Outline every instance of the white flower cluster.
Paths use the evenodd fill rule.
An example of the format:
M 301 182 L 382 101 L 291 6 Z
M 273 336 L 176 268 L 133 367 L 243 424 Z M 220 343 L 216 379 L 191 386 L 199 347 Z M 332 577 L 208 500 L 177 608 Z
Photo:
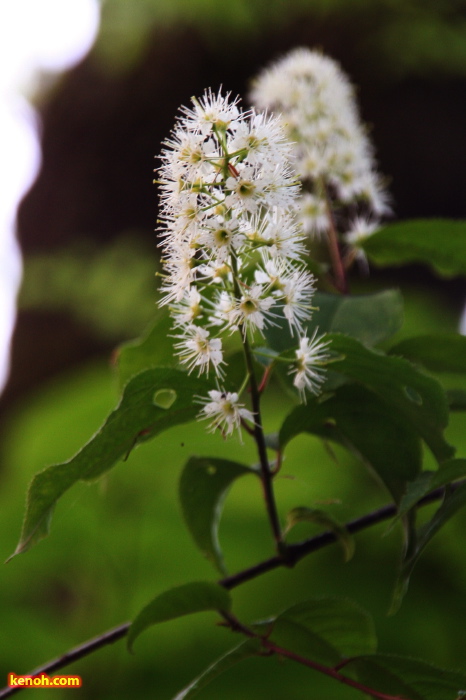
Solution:
M 282 122 L 290 139 L 295 143 L 294 156 L 296 170 L 306 186 L 299 203 L 299 218 L 307 234 L 318 236 L 326 233 L 330 225 L 329 207 L 339 210 L 360 205 L 367 219 L 366 232 L 375 230 L 377 218 L 389 213 L 388 198 L 376 169 L 372 147 L 360 122 L 352 86 L 336 62 L 317 52 L 303 48 L 295 50 L 263 72 L 256 80 L 251 95 L 252 104 L 261 109 L 269 109 L 281 114 Z M 350 236 L 347 240 L 348 245 L 353 242 Z
M 304 248 L 302 234 L 292 212 L 300 189 L 290 163 L 291 147 L 277 118 L 253 111 L 240 112 L 237 99 L 207 91 L 200 100 L 193 99 L 193 108 L 184 108 L 162 153 L 159 180 L 161 187 L 161 231 L 165 274 L 162 286 L 162 303 L 170 305 L 176 331 L 176 352 L 189 369 L 208 374 L 213 368 L 218 382 L 224 378 L 225 364 L 221 335 L 225 332 L 241 331 L 244 339 L 254 337 L 281 315 L 287 319 L 292 334 L 303 335 L 303 324 L 311 315 L 311 301 L 314 290 L 312 275 L 305 269 L 302 259 Z M 227 434 L 239 427 L 241 420 L 254 418 L 240 403 L 237 393 L 227 393 L 218 386 L 204 402 L 203 417 L 211 418 L 213 428 L 222 427 Z M 318 386 L 309 380 L 305 385 L 311 390 Z

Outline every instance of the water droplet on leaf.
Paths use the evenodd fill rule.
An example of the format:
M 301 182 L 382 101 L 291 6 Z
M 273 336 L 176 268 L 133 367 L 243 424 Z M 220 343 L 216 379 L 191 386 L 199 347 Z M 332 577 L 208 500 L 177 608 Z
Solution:
M 408 399 L 414 403 L 418 405 L 422 405 L 423 404 L 423 400 L 421 395 L 420 395 L 418 391 L 409 386 L 405 386 L 404 388 L 404 392 Z
M 168 410 L 173 405 L 177 398 L 177 392 L 171 389 L 161 389 L 154 393 L 153 401 L 154 405 L 163 409 Z

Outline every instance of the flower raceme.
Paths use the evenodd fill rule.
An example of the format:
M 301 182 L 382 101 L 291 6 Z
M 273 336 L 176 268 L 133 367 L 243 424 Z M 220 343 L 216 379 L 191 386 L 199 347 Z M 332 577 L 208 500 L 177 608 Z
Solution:
M 170 137 L 164 144 L 158 181 L 161 188 L 160 229 L 164 268 L 161 303 L 169 305 L 175 328 L 175 348 L 180 360 L 190 370 L 208 374 L 212 369 L 217 378 L 217 389 L 205 399 L 201 417 L 212 419 L 211 426 L 221 428 L 226 435 L 239 428 L 242 419 L 253 420 L 253 415 L 240 403 L 238 394 L 225 392 L 218 384 L 224 377 L 226 365 L 223 353 L 222 334 L 240 332 L 243 343 L 252 342 L 281 317 L 286 319 L 292 335 L 303 336 L 303 327 L 311 314 L 311 302 L 314 291 L 313 277 L 305 267 L 303 233 L 293 213 L 300 187 L 291 165 L 292 148 L 278 119 L 273 116 L 253 110 L 241 111 L 236 98 L 207 91 L 201 99 L 193 99 L 193 108 L 183 108 Z M 302 378 L 297 368 L 295 383 L 301 391 Z M 319 384 L 307 381 L 305 386 L 314 392 Z
M 305 47 L 293 51 L 265 70 L 256 78 L 251 94 L 251 101 L 257 108 L 274 110 L 280 114 L 287 134 L 294 143 L 293 154 L 295 168 L 304 185 L 303 193 L 297 202 L 299 218 L 306 233 L 312 236 L 324 236 L 333 224 L 329 210 L 335 208 L 339 220 L 349 218 L 349 234 L 354 227 L 351 223 L 355 211 L 359 212 L 358 225 L 363 215 L 367 218 L 366 234 L 370 235 L 377 227 L 378 218 L 390 212 L 388 198 L 376 169 L 372 146 L 360 121 L 352 85 L 337 63 L 328 57 Z M 347 246 L 353 247 L 353 237 L 349 235 L 343 238 Z

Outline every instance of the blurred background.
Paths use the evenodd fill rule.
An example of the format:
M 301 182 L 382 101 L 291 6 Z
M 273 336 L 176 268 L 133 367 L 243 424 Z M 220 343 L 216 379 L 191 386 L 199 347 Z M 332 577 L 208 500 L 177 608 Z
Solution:
M 0 399 L 0 559 L 5 560 L 14 549 L 19 535 L 27 486 L 34 473 L 48 465 L 69 458 L 93 434 L 119 397 L 111 359 L 115 347 L 145 331 L 155 312 L 157 191 L 152 182 L 156 156 L 180 106 L 209 86 L 245 96 L 251 79 L 263 66 L 298 45 L 321 49 L 339 62 L 355 84 L 363 120 L 368 124 L 382 174 L 387 176 L 396 218 L 465 217 L 466 13 L 462 0 L 180 0 L 20 0 L 0 6 L 2 57 L 2 185 L 5 210 L 0 221 L 0 298 L 3 393 Z M 180 427 L 143 446 L 96 485 L 75 487 L 56 509 L 51 536 L 32 551 L 11 561 L 0 573 L 0 686 L 8 671 L 23 673 L 98 633 L 130 618 L 155 594 L 186 579 L 215 578 L 215 573 L 198 555 L 181 522 L 176 497 L 177 480 L 184 461 L 194 453 L 253 460 L 248 447 L 205 435 L 194 426 Z M 250 619 L 268 615 L 309 596 L 349 595 L 369 609 L 376 618 L 381 650 L 403 652 L 451 668 L 466 668 L 464 515 L 459 515 L 431 546 L 416 570 L 405 605 L 394 619 L 386 615 L 395 574 L 399 532 L 382 539 L 384 525 L 358 536 L 355 558 L 345 566 L 337 547 L 318 553 L 292 571 L 276 571 L 235 591 L 236 612 Z M 69 667 L 67 673 L 81 673 L 84 687 L 73 692 L 88 698 L 169 698 L 237 640 L 212 624 L 215 618 L 204 615 L 161 626 L 142 637 L 132 658 L 121 642 Z M 303 436 L 293 443 L 278 488 L 281 509 L 336 498 L 335 514 L 343 521 L 386 502 L 387 497 L 363 469 L 338 448 L 332 458 L 317 440 Z M 406 321 L 399 338 L 420 332 L 458 330 L 466 289 L 463 279 L 439 279 L 426 269 L 414 267 L 372 272 L 369 278 L 351 280 L 353 289 L 360 292 L 399 285 L 406 296 Z M 337 687 L 307 670 L 274 660 L 253 660 L 217 681 L 200 698 L 355 698 L 355 690 Z M 272 554 L 255 483 L 235 484 L 227 504 L 220 534 L 231 572 Z M 465 457 L 466 435 L 459 416 L 454 416 L 448 434 Z M 288 406 L 281 405 L 267 416 L 269 428 L 277 427 Z M 58 699 L 68 691 L 40 691 L 41 697 Z M 23 268 L 17 314 L 14 300 Z M 296 536 L 306 537 L 312 530 L 305 526 Z

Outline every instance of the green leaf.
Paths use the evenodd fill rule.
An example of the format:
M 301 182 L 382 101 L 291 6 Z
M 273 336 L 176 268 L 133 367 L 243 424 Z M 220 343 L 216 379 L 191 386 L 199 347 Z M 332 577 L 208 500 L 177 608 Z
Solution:
M 401 500 L 397 517 L 401 517 L 417 504 L 417 502 L 431 491 L 448 484 L 458 479 L 466 477 L 466 459 L 454 459 L 443 463 L 439 470 L 422 472 L 417 479 L 409 483 L 406 492 Z
M 304 507 L 296 507 L 289 512 L 286 517 L 287 526 L 285 532 L 289 532 L 294 525 L 300 522 L 310 522 L 318 525 L 334 533 L 343 550 L 345 561 L 349 561 L 352 557 L 354 553 L 354 539 L 345 527 L 341 523 L 328 513 L 320 509 Z
M 430 521 L 421 527 L 419 532 L 416 555 L 416 559 L 432 538 L 444 524 L 454 516 L 460 509 L 466 505 L 466 484 L 463 484 L 454 490 L 448 492 L 442 504 Z
M 447 276 L 466 275 L 466 222 L 440 219 L 430 220 L 413 220 L 391 224 L 384 227 L 365 240 L 362 244 L 363 248 L 370 260 L 381 266 L 417 263 L 424 263 L 429 265 L 441 274 Z
M 279 433 L 279 442 L 282 448 L 294 437 L 304 431 L 335 442 L 344 446 L 376 474 L 385 485 L 396 501 L 400 500 L 405 490 L 407 482 L 413 480 L 421 469 L 422 457 L 420 440 L 401 414 L 368 389 L 362 386 L 352 384 L 341 386 L 330 396 L 309 400 L 307 404 L 295 408 L 286 418 Z
M 264 436 L 264 440 L 266 447 L 275 451 L 278 451 L 280 448 L 279 437 L 278 433 L 271 433 Z
M 222 574 L 226 574 L 223 558 L 218 539 L 218 527 L 225 498 L 234 480 L 244 475 L 255 473 L 251 468 L 238 463 L 227 460 L 215 458 L 202 458 L 192 457 L 186 464 L 180 478 L 179 494 L 183 515 L 187 526 L 195 542 L 205 556 L 213 562 Z
M 403 322 L 403 300 L 399 290 L 387 290 L 373 294 L 346 296 L 333 294 L 317 291 L 313 298 L 313 306 L 316 307 L 311 321 L 304 327 L 310 337 L 315 328 L 319 327 L 319 333 L 343 333 L 356 338 L 365 345 L 371 347 L 391 337 L 401 326 Z M 297 346 L 297 340 L 290 335 L 288 324 L 284 321 L 277 320 L 278 325 L 269 327 L 266 331 L 266 337 L 271 347 L 278 352 L 282 352 Z
M 466 689 L 466 674 L 441 669 L 419 660 L 391 655 L 377 654 L 370 656 L 364 656 L 351 660 L 345 668 L 355 668 L 360 682 L 382 693 L 412 700 L 457 700 L 461 692 Z
M 466 337 L 458 334 L 432 334 L 407 339 L 392 347 L 389 352 L 392 355 L 399 355 L 407 358 L 414 362 L 422 365 L 431 371 L 438 372 L 466 373 Z
M 395 589 L 391 610 L 393 612 L 397 610 L 407 590 L 411 574 L 420 556 L 433 537 L 460 509 L 466 505 L 466 484 L 462 484 L 453 490 L 447 492 L 443 502 L 432 518 L 418 530 L 417 539 L 413 548 L 413 551 L 403 564 L 401 570 Z
M 407 591 L 411 574 L 420 554 L 431 538 L 446 521 L 437 522 L 437 528 L 430 531 L 426 541 L 422 542 L 424 534 L 424 527 L 418 533 L 415 528 L 415 514 L 410 512 L 424 496 L 436 489 L 447 485 L 466 476 L 466 459 L 454 459 L 443 463 L 437 471 L 427 471 L 420 473 L 416 479 L 408 484 L 399 506 L 397 517 L 393 519 L 387 530 L 387 535 L 400 520 L 404 519 L 404 537 L 405 541 L 404 552 L 404 560 L 395 587 L 390 610 L 391 614 L 395 613 L 400 606 L 403 598 Z M 447 519 L 452 516 L 461 505 L 456 504 Z M 447 499 L 451 494 L 447 494 Z
M 130 651 L 137 637 L 150 626 L 193 613 L 212 610 L 227 611 L 231 610 L 231 598 L 229 592 L 223 587 L 216 583 L 202 581 L 188 583 L 164 592 L 152 600 L 137 616 L 129 628 L 127 644 Z
M 443 432 L 448 422 L 448 405 L 446 395 L 440 384 L 433 378 L 423 373 L 409 362 L 401 358 L 388 356 L 368 349 L 354 339 L 341 335 L 332 335 L 327 338 L 331 341 L 330 350 L 341 355 L 332 365 L 333 371 L 344 375 L 362 384 L 375 393 L 395 411 L 406 420 L 411 427 L 423 438 L 439 462 L 453 456 L 454 450 L 444 439 Z
M 450 411 L 466 411 L 466 391 L 459 389 L 452 389 L 446 391 L 446 393 L 449 405 Z
M 283 612 L 273 620 L 267 622 L 273 626 L 269 636 L 276 643 L 283 647 L 307 656 L 319 663 L 334 666 L 346 658 L 375 652 L 377 644 L 373 622 L 371 616 L 357 604 L 347 599 L 327 598 L 304 601 L 293 606 Z
M 403 299 L 399 290 L 384 290 L 384 291 L 366 295 L 354 295 L 350 296 L 334 295 L 322 292 L 316 292 L 312 302 L 317 308 L 312 320 L 314 326 L 318 326 L 320 332 L 335 333 L 342 333 L 356 338 L 366 346 L 372 347 L 391 337 L 401 328 L 403 321 Z
M 246 639 L 216 661 L 210 666 L 199 676 L 180 692 L 176 696 L 173 700 L 185 700 L 193 697 L 218 676 L 225 672 L 240 662 L 257 654 L 261 648 L 261 643 L 259 639 Z
M 178 362 L 173 352 L 173 345 L 170 335 L 172 324 L 167 307 L 158 307 L 156 314 L 156 319 L 142 337 L 125 343 L 119 347 L 116 353 L 116 360 L 120 385 L 122 387 L 134 376 L 146 369 L 159 366 L 168 367 L 176 366 Z
M 280 353 L 265 347 L 258 347 L 253 349 L 254 356 L 258 362 L 267 367 L 275 361 L 279 356 L 280 358 Z
M 108 471 L 118 460 L 127 456 L 135 446 L 154 437 L 168 428 L 194 419 L 199 410 L 193 400 L 196 395 L 207 393 L 208 385 L 202 380 L 173 369 L 152 369 L 140 373 L 127 384 L 119 404 L 93 438 L 70 460 L 47 468 L 34 477 L 29 488 L 25 518 L 19 543 L 14 554 L 24 552 L 48 534 L 53 509 L 58 499 L 77 481 L 92 481 Z M 165 408 L 161 405 L 164 398 Z

